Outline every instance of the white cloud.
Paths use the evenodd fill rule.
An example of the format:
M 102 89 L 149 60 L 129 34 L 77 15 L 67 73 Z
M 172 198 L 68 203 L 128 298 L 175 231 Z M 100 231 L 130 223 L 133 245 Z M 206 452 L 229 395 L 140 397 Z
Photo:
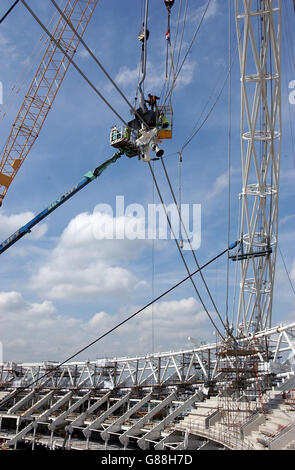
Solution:
M 151 92 L 156 92 L 156 90 L 161 90 L 165 81 L 165 71 L 162 64 L 157 66 L 153 63 L 148 61 L 147 66 L 147 73 L 145 83 L 145 88 Z M 120 69 L 116 77 L 115 78 L 115 82 L 120 86 L 125 88 L 132 87 L 132 88 L 136 85 L 138 78 L 138 65 L 134 70 L 123 65 Z M 187 59 L 183 66 L 179 75 L 177 78 L 175 89 L 178 90 L 192 83 L 196 66 L 196 62 L 191 61 Z
M 7 59 L 14 59 L 18 57 L 18 55 L 16 52 L 16 48 L 8 38 L 2 33 L 0 33 L 0 46 L 1 54 L 3 65 L 7 65 L 5 63 Z
M 14 233 L 21 227 L 27 223 L 34 218 L 34 213 L 27 211 L 29 212 L 25 212 L 17 214 L 13 214 L 8 216 L 1 212 L 0 215 L 0 235 L 1 241 L 7 238 Z M 33 240 L 37 240 L 43 237 L 47 231 L 48 228 L 46 224 L 40 224 L 33 228 L 31 233 L 25 236 Z
M 295 217 L 295 214 L 294 214 L 287 216 L 282 218 L 282 219 L 279 220 L 279 224 L 282 225 L 291 220 Z
M 87 59 L 91 57 L 89 51 L 88 53 L 87 49 L 84 48 L 78 51 L 78 57 L 82 58 L 83 59 Z M 93 54 L 95 54 L 95 50 L 94 49 L 90 49 Z
M 195 67 L 196 69 L 196 63 L 194 62 L 190 62 L 187 60 L 184 64 L 178 76 L 176 81 L 176 85 L 175 89 L 179 89 L 189 85 L 193 82 Z
M 137 82 L 138 76 L 138 66 L 134 69 L 132 69 L 126 66 L 122 66 L 119 70 L 119 71 L 115 78 L 115 82 L 119 85 L 124 87 L 131 86 L 135 86 L 133 85 Z
M 47 261 L 31 279 L 32 288 L 41 293 L 45 293 L 50 298 L 55 299 L 78 298 L 83 295 L 93 297 L 100 295 L 120 296 L 133 290 L 142 284 L 128 269 L 120 266 L 121 262 L 128 264 L 129 259 L 137 257 L 146 244 L 145 240 L 100 240 L 95 237 L 98 222 L 103 218 L 106 231 L 111 232 L 115 219 L 95 211 L 93 214 L 85 213 L 80 214 L 73 219 L 64 230 L 55 248 Z
M 207 5 L 207 1 L 204 5 L 200 6 L 194 11 L 190 14 L 190 21 L 193 22 L 199 21 L 203 15 L 205 9 Z M 216 16 L 218 12 L 217 1 L 218 0 L 211 0 L 211 2 L 206 13 L 205 18 L 207 20 Z
M 217 177 L 210 192 L 208 192 L 207 198 L 210 200 L 214 198 L 228 187 L 228 171 L 224 172 L 224 173 Z M 235 169 L 231 169 L 231 177 L 232 177 L 237 174 L 239 174 L 240 170 Z
M 17 292 L 0 292 L 0 304 L 1 340 L 3 344 L 4 361 L 13 360 L 24 362 L 44 360 L 48 358 L 55 358 L 60 344 L 64 341 L 66 344 L 74 332 L 70 331 L 81 323 L 79 320 L 58 316 L 55 307 L 51 302 L 46 300 L 40 303 L 34 303 L 25 301 L 21 294 Z M 61 349 L 65 349 L 62 345 Z
M 88 320 L 59 314 L 52 302 L 46 300 L 40 303 L 27 302 L 19 292 L 0 292 L 0 309 L 1 335 L 0 339 L 3 343 L 4 361 L 28 362 L 32 361 L 59 360 L 64 360 L 83 347 L 112 328 L 138 309 L 134 306 L 113 315 L 104 312 L 97 312 Z M 182 349 L 192 346 L 188 342 L 188 336 L 193 335 L 200 341 L 208 336 L 208 322 L 206 316 L 195 299 L 191 298 L 161 302 L 154 305 L 153 318 L 151 308 L 145 311 L 94 346 L 76 360 L 89 358 L 94 359 L 98 357 L 115 357 L 129 355 L 139 355 L 151 352 L 152 325 L 154 326 L 155 344 L 157 350 L 165 351 Z
M 290 168 L 286 170 L 281 170 L 280 173 L 280 178 L 282 179 L 291 180 L 293 183 L 295 176 L 295 169 L 291 168 L 290 170 Z

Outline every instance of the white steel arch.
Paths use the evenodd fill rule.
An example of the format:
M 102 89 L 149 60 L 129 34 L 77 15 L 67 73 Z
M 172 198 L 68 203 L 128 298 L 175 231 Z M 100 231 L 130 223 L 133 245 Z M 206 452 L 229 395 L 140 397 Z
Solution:
M 241 152 L 243 185 L 241 194 L 242 204 L 240 227 L 241 247 L 236 259 L 241 262 L 240 293 L 236 328 L 241 330 L 245 335 L 271 327 L 272 319 L 272 306 L 278 232 L 278 209 L 281 142 L 281 0 L 235 0 L 235 8 L 241 75 Z

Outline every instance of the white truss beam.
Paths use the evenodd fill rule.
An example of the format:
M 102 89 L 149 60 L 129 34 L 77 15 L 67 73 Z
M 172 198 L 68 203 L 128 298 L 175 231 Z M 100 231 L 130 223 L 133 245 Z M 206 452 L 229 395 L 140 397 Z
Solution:
M 249 332 L 256 332 L 272 326 L 272 307 L 278 234 L 278 205 L 281 144 L 281 0 L 262 0 L 258 2 L 253 0 L 235 0 L 236 19 L 241 75 L 241 149 L 243 186 L 241 195 L 242 203 L 240 233 L 242 258 L 241 263 L 240 294 L 236 325 L 236 331 L 242 331 L 247 336 Z

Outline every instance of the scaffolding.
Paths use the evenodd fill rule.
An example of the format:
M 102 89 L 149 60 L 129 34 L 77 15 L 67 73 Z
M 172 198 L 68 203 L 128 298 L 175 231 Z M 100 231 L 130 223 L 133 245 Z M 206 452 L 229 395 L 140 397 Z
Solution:
M 250 419 L 253 414 L 259 412 L 264 412 L 264 407 L 262 391 L 265 387 L 266 380 L 266 376 L 261 365 L 261 359 L 262 349 L 260 344 L 256 344 L 250 339 L 241 346 L 235 342 L 232 338 L 227 338 L 223 344 L 217 350 L 216 355 L 217 359 L 218 387 L 218 406 L 221 418 L 221 426 L 230 431 L 240 434 L 243 424 Z

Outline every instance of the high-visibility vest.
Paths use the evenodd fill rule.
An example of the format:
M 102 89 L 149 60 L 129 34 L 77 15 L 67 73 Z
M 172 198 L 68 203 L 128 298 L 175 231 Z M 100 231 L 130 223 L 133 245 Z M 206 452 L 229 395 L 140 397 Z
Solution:
M 160 119 L 161 126 L 164 130 L 165 129 L 169 127 L 169 122 L 166 116 L 164 115 L 162 115 Z
M 131 132 L 129 128 L 127 127 L 126 126 L 124 133 L 124 138 L 128 138 L 126 139 L 130 140 L 131 134 Z

